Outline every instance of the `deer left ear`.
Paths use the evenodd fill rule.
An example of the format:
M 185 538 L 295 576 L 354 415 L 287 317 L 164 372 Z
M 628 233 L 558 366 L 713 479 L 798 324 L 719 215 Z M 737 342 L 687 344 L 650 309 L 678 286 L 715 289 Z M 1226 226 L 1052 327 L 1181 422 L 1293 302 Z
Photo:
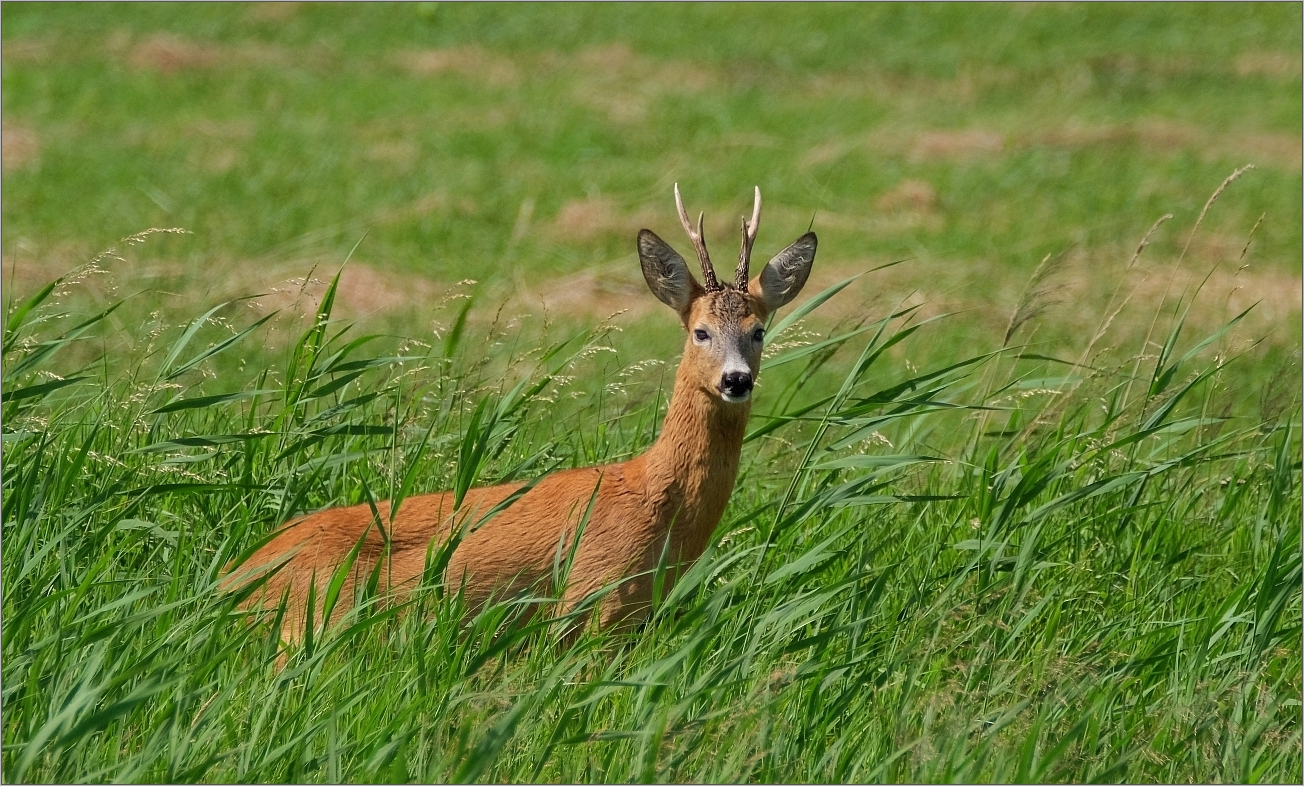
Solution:
M 749 293 L 762 302 L 770 313 L 792 301 L 805 285 L 812 267 L 817 247 L 817 238 L 814 232 L 807 232 L 769 261 L 761 272 L 748 286 Z
M 641 268 L 646 282 L 653 294 L 664 303 L 670 306 L 682 315 L 686 313 L 694 299 L 702 293 L 702 288 L 693 278 L 683 258 L 653 232 L 644 228 L 638 233 L 637 242 Z

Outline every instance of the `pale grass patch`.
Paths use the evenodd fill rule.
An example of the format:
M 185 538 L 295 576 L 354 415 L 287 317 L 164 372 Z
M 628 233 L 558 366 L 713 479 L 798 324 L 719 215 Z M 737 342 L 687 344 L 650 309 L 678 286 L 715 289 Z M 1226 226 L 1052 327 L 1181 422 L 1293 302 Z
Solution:
M 1021 136 L 1018 143 L 1022 146 L 1039 146 L 1065 148 L 1080 148 L 1090 146 L 1129 143 L 1138 143 L 1149 146 L 1183 148 L 1195 143 L 1199 129 L 1161 120 L 1142 121 L 1128 124 L 1090 125 L 1071 120 L 1060 126 L 1038 131 L 1031 131 Z
M 599 269 L 591 268 L 539 285 L 537 289 L 524 285 L 519 286 L 515 298 L 527 307 L 542 307 L 547 313 L 569 316 L 607 315 L 619 312 L 623 322 L 655 313 L 660 308 L 648 293 L 636 265 L 620 265 L 614 263 Z
M 669 93 L 694 94 L 719 86 L 719 79 L 715 71 L 706 67 L 674 60 L 663 61 L 650 58 L 635 52 L 626 43 L 618 42 L 583 49 L 576 56 L 576 61 L 592 75 L 598 74 L 616 76 L 626 80 L 636 80 L 643 86 Z
M 935 210 L 938 200 L 937 193 L 933 186 L 925 180 L 913 179 L 905 179 L 881 194 L 874 201 L 875 209 L 883 212 L 910 211 L 922 213 Z
M 928 131 L 920 134 L 912 142 L 909 153 L 909 159 L 917 161 L 945 159 L 963 159 L 992 154 L 997 154 L 1005 150 L 1004 136 L 992 130 L 974 129 Z
M 462 46 L 402 52 L 394 56 L 394 63 L 415 76 L 428 77 L 452 74 L 500 87 L 513 86 L 521 81 L 521 70 L 513 60 L 500 54 L 492 52 L 477 45 Z
M 288 21 L 298 14 L 305 4 L 301 2 L 261 2 L 250 5 L 247 17 L 251 21 L 265 23 L 282 23 Z
M 919 307 L 915 319 L 925 319 L 945 313 L 977 308 L 967 319 L 980 321 L 994 333 L 1004 328 L 1009 303 L 997 307 L 972 292 L 971 279 L 980 265 L 984 271 L 996 266 L 987 260 L 957 261 L 926 263 L 916 260 L 874 272 L 853 284 L 844 292 L 821 306 L 818 314 L 806 318 L 817 332 L 825 322 L 856 319 L 868 312 L 876 313 L 890 307 L 901 308 Z M 860 259 L 844 263 L 831 263 L 821 266 L 817 260 L 807 284 L 808 289 L 819 291 L 855 274 L 878 267 L 892 260 L 882 259 Z M 1011 304 L 1020 289 L 1011 286 Z M 1024 280 L 1020 279 L 1017 287 L 1022 288 Z M 824 223 L 822 212 L 818 223 Z
M 378 142 L 371 145 L 365 150 L 364 155 L 367 160 L 375 162 L 394 165 L 404 168 L 409 167 L 417 161 L 420 152 L 420 148 L 415 141 L 407 139 L 397 139 Z
M 569 201 L 561 207 L 553 223 L 555 231 L 560 237 L 576 240 L 589 240 L 599 235 L 614 231 L 623 222 L 620 209 L 611 198 L 601 196 Z
M 88 241 L 63 239 L 47 244 L 27 238 L 17 238 L 3 258 L 4 287 L 13 286 L 15 296 L 30 296 L 38 288 L 83 263 L 94 254 L 95 250 Z
M 861 154 L 876 159 L 884 157 L 902 157 L 914 163 L 938 161 L 965 161 L 996 156 L 1011 150 L 1010 141 L 1002 132 L 980 128 L 958 129 L 925 129 L 896 127 L 878 129 L 863 135 L 829 138 L 808 150 L 801 160 L 802 167 L 828 166 L 851 154 Z
M 1251 333 L 1271 331 L 1284 325 L 1299 322 L 1301 314 L 1301 291 L 1304 286 L 1300 272 L 1272 268 L 1252 269 L 1238 271 L 1220 269 L 1214 272 L 1205 285 L 1201 298 L 1204 308 L 1193 309 L 1187 323 L 1207 329 L 1224 322 L 1252 305 L 1257 304 L 1246 318 Z M 1142 280 L 1138 285 L 1134 300 L 1157 305 L 1168 283 L 1152 276 Z M 1203 269 L 1182 269 L 1174 276 L 1171 293 L 1192 292 L 1208 272 Z M 1080 279 L 1079 286 L 1086 282 Z
M 1221 258 L 1207 252 L 1200 235 L 1192 245 L 1190 261 L 1176 272 L 1170 284 L 1167 273 L 1176 256 L 1158 256 L 1127 269 L 1127 255 L 1109 249 L 1068 251 L 1050 283 L 1056 291 L 1046 315 L 1032 321 L 1052 324 L 1056 342 L 1068 336 L 1093 336 L 1110 309 L 1118 308 L 1106 331 L 1112 335 L 1143 334 L 1150 319 L 1166 301 L 1165 313 L 1170 313 L 1178 296 L 1191 297 L 1218 257 L 1226 260 L 1207 280 L 1187 318 L 1189 335 L 1207 335 L 1250 306 L 1256 304 L 1235 332 L 1235 336 L 1262 337 L 1268 345 L 1297 343 L 1304 283 L 1298 270 L 1254 262 L 1244 267 L 1233 263 L 1244 242 L 1212 240 L 1208 247 L 1222 249 Z M 820 322 L 857 317 L 867 309 L 920 306 L 916 320 L 954 312 L 965 312 L 963 319 L 977 330 L 988 330 L 998 335 L 1009 327 L 1010 314 L 1027 288 L 1030 270 L 994 259 L 950 259 L 914 260 L 872 273 L 820 308 Z M 875 258 L 815 265 L 808 287 L 818 290 L 854 274 L 894 260 Z M 1032 327 L 1035 332 L 1020 339 L 1048 340 L 1043 329 Z
M 105 43 L 110 56 L 121 56 L 129 67 L 142 71 L 150 71 L 166 75 L 192 70 L 212 70 L 236 67 L 279 67 L 305 63 L 304 57 L 292 55 L 279 47 L 261 43 L 248 43 L 236 47 L 208 41 L 197 41 L 183 36 L 159 32 L 135 42 L 128 31 L 115 31 Z
M 1206 254 L 1198 241 L 1191 246 L 1195 261 L 1172 272 L 1171 280 L 1159 272 L 1173 263 L 1173 258 L 1161 258 L 1139 266 L 1129 274 L 1094 254 L 1070 254 L 1058 281 L 1063 287 L 1064 307 L 1056 310 L 1056 319 L 1092 331 L 1102 312 L 1102 306 L 1119 283 L 1117 276 L 1126 276 L 1122 290 L 1129 294 L 1126 307 L 1119 317 L 1122 324 L 1113 326 L 1115 332 L 1130 333 L 1143 328 L 1138 321 L 1155 313 L 1163 302 L 1173 303 L 1179 296 L 1189 298 L 1208 274 L 1197 303 L 1186 319 L 1189 329 L 1202 334 L 1210 333 L 1256 302 L 1239 330 L 1247 335 L 1266 336 L 1269 343 L 1292 340 L 1282 326 L 1300 321 L 1302 283 L 1300 272 L 1276 266 L 1252 264 L 1239 270 L 1232 266 L 1220 266 L 1210 274 L 1213 259 L 1229 260 L 1239 244 L 1233 241 L 1219 243 L 1217 237 L 1201 236 L 1214 241 L 1207 246 L 1220 251 Z
M 601 237 L 613 235 L 628 236 L 632 239 L 640 228 L 653 227 L 665 217 L 648 206 L 632 212 L 624 210 L 613 198 L 601 195 L 567 201 L 557 213 L 550 228 L 551 234 L 561 242 L 588 241 Z
M 1232 63 L 1234 73 L 1241 77 L 1260 76 L 1274 78 L 1300 78 L 1303 67 L 1300 52 L 1250 51 L 1236 56 Z
M 807 150 L 800 160 L 801 168 L 805 169 L 821 167 L 830 164 L 855 151 L 862 149 L 864 145 L 864 139 L 833 138 L 822 142 Z
M 1130 144 L 1157 151 L 1189 150 L 1197 153 L 1202 160 L 1211 161 L 1228 158 L 1250 159 L 1282 168 L 1299 169 L 1301 165 L 1301 142 L 1299 136 L 1283 133 L 1261 132 L 1211 132 L 1204 128 L 1155 118 L 1143 118 L 1131 123 L 1090 125 L 1071 120 L 1059 127 L 1018 135 L 1015 144 L 1018 148 L 1043 147 L 1078 149 L 1089 147 Z
M 198 170 L 216 175 L 224 174 L 247 160 L 246 148 L 256 134 L 256 124 L 251 120 L 238 120 L 218 121 L 202 118 L 185 125 L 185 133 L 191 144 L 188 157 L 191 166 Z
M 454 195 L 442 187 L 431 191 L 405 205 L 395 207 L 378 209 L 372 215 L 373 220 L 381 224 L 391 225 L 426 216 L 474 216 L 480 213 L 480 207 L 473 197 L 465 194 Z
M 42 38 L 23 38 L 6 40 L 3 45 L 1 55 L 5 64 L 38 63 L 46 61 L 55 45 L 52 41 Z
M 864 135 L 831 137 L 809 148 L 799 161 L 802 169 L 830 166 L 848 155 L 857 154 L 878 158 L 887 156 L 904 158 L 915 163 L 937 161 L 970 161 L 1017 153 L 1036 148 L 1079 150 L 1095 147 L 1134 145 L 1163 156 L 1190 151 L 1204 161 L 1249 160 L 1279 168 L 1299 170 L 1301 166 L 1301 141 L 1298 135 L 1277 132 L 1217 131 L 1158 118 L 1145 118 L 1118 124 L 1089 124 L 1071 118 L 1058 124 L 1007 131 L 984 128 L 953 130 L 926 130 L 903 128 L 883 128 Z
M 225 174 L 245 161 L 244 151 L 228 147 L 222 147 L 204 155 L 196 162 L 199 168 L 208 173 L 215 175 Z
M 1209 64 L 1201 58 L 1190 55 L 1143 56 L 1128 52 L 1088 59 L 1093 71 L 1104 74 L 1121 75 L 1128 78 L 1153 77 L 1168 79 L 1209 74 Z M 1301 76 L 1301 57 L 1298 51 L 1251 50 L 1240 53 L 1218 64 L 1226 71 L 1241 77 L 1263 77 L 1271 79 L 1287 79 Z
M 220 286 L 224 297 L 235 297 L 242 293 L 265 293 L 250 302 L 250 308 L 263 313 L 279 310 L 289 317 L 304 319 L 315 313 L 335 271 L 335 266 L 298 261 L 276 265 L 268 271 L 255 262 L 237 264 L 226 271 Z M 340 316 L 359 317 L 419 310 L 438 300 L 440 288 L 433 280 L 420 276 L 388 271 L 353 260 L 342 268 L 335 302 Z
M 33 129 L 27 125 L 14 122 L 4 121 L 0 130 L 0 157 L 3 171 L 8 172 L 18 170 L 39 163 L 41 146 L 37 135 Z
M 626 125 L 647 121 L 655 103 L 668 97 L 695 95 L 719 87 L 722 81 L 714 71 L 703 66 L 674 61 L 661 61 L 638 54 L 623 42 L 585 48 L 573 56 L 556 54 L 546 56 L 541 64 L 543 70 L 571 80 L 571 97 L 578 103 L 603 113 L 612 123 Z
M 738 148 L 764 150 L 783 150 L 786 146 L 786 141 L 782 137 L 757 131 L 739 130 L 723 134 L 715 146 L 723 149 Z
M 193 132 L 210 138 L 227 141 L 247 142 L 253 138 L 257 130 L 257 123 L 252 119 L 246 118 L 238 119 L 214 120 L 207 118 L 200 118 L 186 124 L 185 128 L 188 133 Z
M 820 210 L 815 217 L 815 231 L 834 230 L 859 233 L 880 237 L 904 234 L 918 231 L 937 232 L 945 227 L 945 216 L 937 209 L 918 210 L 910 209 L 879 210 L 876 204 L 868 202 L 858 211 L 852 205 L 841 211 Z M 772 210 L 767 204 L 767 211 L 773 215 L 784 213 L 789 214 L 783 220 L 785 224 L 803 226 L 810 220 L 811 212 L 801 212 L 777 206 Z M 889 201 L 895 201 L 895 197 L 889 197 Z
M 221 61 L 222 53 L 218 47 L 199 43 L 178 36 L 165 33 L 157 33 L 138 43 L 130 51 L 127 58 L 129 64 L 137 69 L 171 73 L 188 69 L 208 69 L 214 67 Z
M 68 261 L 82 250 L 78 247 L 61 248 L 31 260 L 5 257 L 6 285 L 12 279 L 21 298 L 60 275 L 65 277 L 55 296 L 65 298 L 85 289 L 98 299 L 116 290 L 120 282 L 130 281 L 133 287 L 150 290 L 163 299 L 163 306 L 150 314 L 152 321 L 164 321 L 169 313 L 186 312 L 221 300 L 259 294 L 242 306 L 260 314 L 282 310 L 284 317 L 298 321 L 314 314 L 337 266 L 306 260 L 209 260 L 198 268 L 169 260 L 128 256 L 124 249 L 142 241 L 150 232 L 137 234 L 77 265 Z M 343 267 L 336 297 L 337 314 L 349 317 L 395 314 L 424 309 L 438 300 L 442 288 L 436 281 L 422 276 L 400 273 L 354 261 Z
M 771 80 L 786 91 L 824 98 L 872 99 L 907 109 L 940 100 L 952 103 L 972 103 L 976 97 L 990 88 L 1007 84 L 1017 79 L 1018 71 L 992 66 L 959 69 L 956 78 L 943 79 L 912 73 L 894 72 L 868 65 L 860 69 L 776 77 Z

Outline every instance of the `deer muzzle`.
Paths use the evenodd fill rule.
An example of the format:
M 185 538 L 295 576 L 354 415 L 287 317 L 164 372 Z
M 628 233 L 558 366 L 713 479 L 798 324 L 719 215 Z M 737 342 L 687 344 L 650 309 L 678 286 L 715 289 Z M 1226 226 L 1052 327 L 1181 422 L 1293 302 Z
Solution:
M 736 371 L 723 374 L 719 386 L 719 390 L 726 401 L 735 402 L 742 402 L 748 400 L 754 385 L 753 379 L 750 373 Z

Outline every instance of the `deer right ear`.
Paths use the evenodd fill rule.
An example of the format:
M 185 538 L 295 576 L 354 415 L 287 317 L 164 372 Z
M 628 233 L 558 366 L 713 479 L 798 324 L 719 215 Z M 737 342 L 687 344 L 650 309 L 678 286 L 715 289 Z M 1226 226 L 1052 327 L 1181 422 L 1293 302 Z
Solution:
M 807 232 L 773 258 L 749 285 L 749 292 L 763 302 L 767 311 L 771 313 L 794 299 L 804 286 L 811 270 L 817 247 L 817 238 L 814 232 Z
M 653 232 L 645 228 L 638 233 L 637 240 L 639 258 L 644 278 L 653 294 L 661 301 L 681 314 L 686 313 L 693 300 L 704 291 L 692 276 L 683 258 Z

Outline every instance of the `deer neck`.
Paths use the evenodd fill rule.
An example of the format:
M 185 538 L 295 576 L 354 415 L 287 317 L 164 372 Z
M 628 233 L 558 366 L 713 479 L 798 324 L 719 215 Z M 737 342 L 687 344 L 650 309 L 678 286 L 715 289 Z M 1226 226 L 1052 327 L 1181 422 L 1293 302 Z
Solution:
M 705 390 L 692 378 L 693 374 L 680 366 L 661 434 L 645 456 L 646 491 L 662 525 L 670 528 L 672 543 L 679 543 L 685 558 L 692 559 L 700 555 L 726 507 L 736 479 L 750 403 L 730 404 L 723 402 L 717 393 Z

